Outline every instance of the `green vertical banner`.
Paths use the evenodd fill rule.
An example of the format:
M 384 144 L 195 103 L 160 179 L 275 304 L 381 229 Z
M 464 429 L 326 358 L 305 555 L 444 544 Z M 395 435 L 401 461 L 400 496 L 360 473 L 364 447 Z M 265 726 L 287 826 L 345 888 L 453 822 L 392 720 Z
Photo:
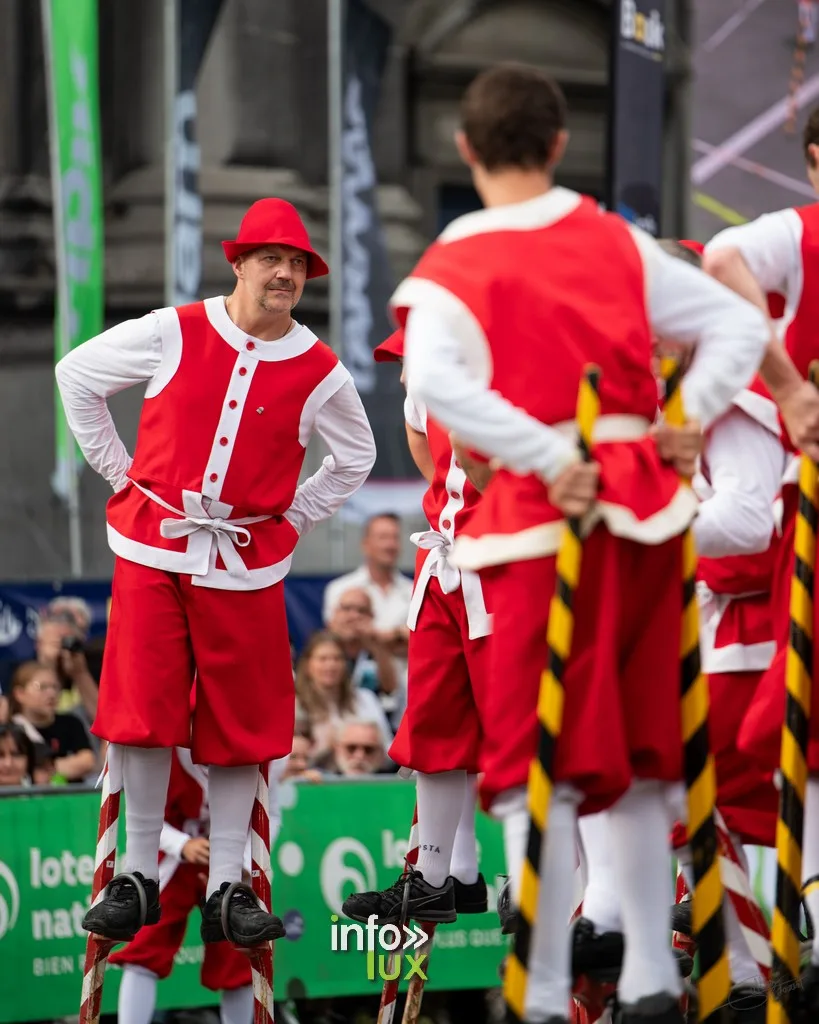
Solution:
M 42 0 L 45 63 L 49 90 L 49 110 L 55 250 L 57 271 L 56 362 L 79 344 L 102 331 L 104 314 L 104 230 L 102 189 L 98 59 L 98 0 Z M 81 461 L 58 400 L 56 404 L 56 468 L 53 480 L 54 491 L 69 502 Z

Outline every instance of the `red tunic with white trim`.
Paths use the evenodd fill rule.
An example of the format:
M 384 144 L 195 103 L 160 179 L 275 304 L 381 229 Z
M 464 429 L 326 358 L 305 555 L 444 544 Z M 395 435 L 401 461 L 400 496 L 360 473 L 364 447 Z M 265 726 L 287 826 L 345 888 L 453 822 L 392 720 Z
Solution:
M 654 544 L 682 532 L 693 517 L 696 501 L 671 467 L 662 463 L 648 434 L 657 408 L 657 386 L 651 371 L 652 334 L 647 320 L 644 264 L 630 231 L 617 217 L 601 215 L 593 201 L 583 200 L 563 218 L 541 229 L 496 231 L 433 244 L 392 300 L 401 320 L 415 303 L 416 287 L 430 284 L 452 296 L 469 310 L 489 352 L 489 386 L 519 409 L 573 437 L 578 388 L 585 366 L 595 364 L 603 370 L 595 457 L 601 466 L 601 491 L 597 509 L 613 533 Z M 523 476 L 500 467 L 474 514 L 463 527 L 457 553 L 459 565 L 474 568 L 556 552 L 562 526 L 561 513 L 549 504 L 545 483 L 535 475 Z M 598 291 L 578 296 L 572 282 L 581 263 L 588 279 L 589 264 L 599 263 Z M 513 276 L 515 295 L 509 293 L 509 266 L 549 266 L 544 274 Z M 491 243 L 492 259 L 484 258 Z
M 332 351 L 298 323 L 276 343 L 248 337 L 228 316 L 222 296 L 183 307 L 161 309 L 140 320 L 124 323 L 78 347 L 57 365 L 57 377 L 69 422 L 89 462 L 117 491 L 108 506 L 108 541 L 115 554 L 144 566 L 191 575 L 195 584 L 216 589 L 253 590 L 271 586 L 285 577 L 299 535 L 330 514 L 364 482 L 375 457 L 371 431 L 350 375 Z M 116 433 L 104 399 L 138 381 L 148 381 L 133 461 Z M 332 451 L 318 472 L 298 487 L 308 441 L 317 430 Z

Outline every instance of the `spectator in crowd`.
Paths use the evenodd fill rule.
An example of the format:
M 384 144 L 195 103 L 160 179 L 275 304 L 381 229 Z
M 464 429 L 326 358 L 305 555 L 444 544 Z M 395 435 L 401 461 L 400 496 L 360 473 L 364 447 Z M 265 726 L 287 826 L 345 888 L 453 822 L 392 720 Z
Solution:
M 0 691 L 0 725 L 7 723 L 10 717 L 9 702 L 5 694 Z
M 23 729 L 31 742 L 46 744 L 54 754 L 54 770 L 67 781 L 78 782 L 94 770 L 96 761 L 89 736 L 83 724 L 75 715 L 57 713 L 61 687 L 56 671 L 35 661 L 28 661 L 18 667 L 12 678 L 11 704 L 12 720 Z
M 307 722 L 297 722 L 294 732 L 293 744 L 282 779 L 301 779 L 314 782 L 321 781 L 322 775 L 320 771 L 310 767 L 314 752 L 315 744 L 311 728 Z
M 33 750 L 32 745 L 24 730 L 15 724 L 3 722 L 0 726 L 0 786 L 17 787 L 28 784 L 32 778 L 33 770 Z
M 392 732 L 377 697 L 369 690 L 354 686 L 348 669 L 345 651 L 340 641 L 331 633 L 322 631 L 313 635 L 307 643 L 297 664 L 296 675 L 297 717 L 309 723 L 315 740 L 314 757 L 318 759 L 329 753 L 333 745 L 336 728 L 347 719 L 366 719 L 378 723 L 384 749 L 388 749 L 392 741 Z
M 358 587 L 345 590 L 334 610 L 329 623 L 329 629 L 339 642 L 343 651 L 353 685 L 380 694 L 392 694 L 398 686 L 398 676 L 394 659 L 373 625 L 374 615 L 371 599 L 367 591 Z
M 52 602 L 48 607 L 38 626 L 35 644 L 37 662 L 57 673 L 61 686 L 59 708 L 61 712 L 76 711 L 86 727 L 90 726 L 96 716 L 98 696 L 98 685 L 89 669 L 85 651 L 88 624 L 83 614 L 66 606 L 66 602 L 81 599 L 58 599 L 61 603 Z
M 67 781 L 57 773 L 54 753 L 46 743 L 34 743 L 33 748 L 33 765 L 32 780 L 35 785 L 50 785 L 63 784 Z
M 382 734 L 377 723 L 371 720 L 353 719 L 342 723 L 337 729 L 331 754 L 322 766 L 328 771 L 347 777 L 352 777 L 376 774 L 383 771 L 386 755 Z
M 365 526 L 361 546 L 365 562 L 361 567 L 332 581 L 325 589 L 323 611 L 324 623 L 329 626 L 335 611 L 345 593 L 352 588 L 360 588 L 366 591 L 371 600 L 373 615 L 373 627 L 380 641 L 387 645 L 393 656 L 406 657 L 408 634 L 407 622 L 412 592 L 412 582 L 397 569 L 401 546 L 401 520 L 394 513 L 383 513 L 370 518 Z

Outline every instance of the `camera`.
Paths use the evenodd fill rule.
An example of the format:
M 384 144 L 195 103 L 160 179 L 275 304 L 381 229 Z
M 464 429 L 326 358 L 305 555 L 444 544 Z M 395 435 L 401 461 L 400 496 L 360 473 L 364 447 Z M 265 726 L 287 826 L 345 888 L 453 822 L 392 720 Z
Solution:
M 81 640 L 76 637 L 64 637 L 61 642 L 61 648 L 73 654 L 84 653 L 84 646 Z

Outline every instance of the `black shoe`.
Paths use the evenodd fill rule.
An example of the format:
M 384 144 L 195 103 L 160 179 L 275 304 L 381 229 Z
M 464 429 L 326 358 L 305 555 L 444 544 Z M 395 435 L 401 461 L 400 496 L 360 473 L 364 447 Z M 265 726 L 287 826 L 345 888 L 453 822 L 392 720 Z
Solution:
M 473 883 L 463 883 L 453 877 L 455 908 L 458 915 L 484 914 L 488 909 L 488 896 L 486 883 L 483 875 L 479 874 L 477 880 Z
M 223 882 L 218 891 L 214 892 L 202 906 L 202 922 L 200 932 L 202 941 L 207 944 L 228 940 L 235 946 L 250 948 L 285 936 L 286 930 L 280 918 L 264 910 L 250 887 L 242 883 Z
M 382 891 L 370 891 L 351 894 L 342 905 L 342 913 L 353 920 L 365 923 L 372 917 L 383 923 L 400 923 L 405 897 L 405 889 L 408 885 L 407 917 L 423 922 L 436 923 L 453 923 L 457 918 L 453 880 L 450 876 L 440 888 L 428 885 L 420 871 L 410 868 L 408 872 L 400 877 L 393 885 Z
M 795 1002 L 797 1011 L 794 1016 L 794 1020 L 805 1024 L 819 1020 L 819 968 L 811 963 L 805 969 L 801 975 L 799 988 L 795 994 Z
M 505 935 L 514 934 L 517 929 L 517 910 L 512 901 L 511 878 L 507 877 L 501 886 L 498 891 L 497 904 L 497 911 L 501 924 L 501 933 Z
M 106 888 L 104 898 L 89 909 L 82 921 L 82 929 L 107 939 L 130 942 L 142 926 L 156 924 L 160 919 L 159 884 L 151 879 L 145 879 L 141 873 L 136 872 L 116 875 Z
M 668 993 L 662 992 L 641 999 L 635 1004 L 619 1006 L 614 1018 L 615 1024 L 685 1024 L 685 1018 L 680 1008 L 679 1000 Z
M 583 975 L 588 975 L 596 980 L 615 981 L 621 967 L 624 951 L 624 941 L 622 933 L 613 931 L 599 933 L 591 920 L 581 916 L 576 921 L 572 929 L 572 974 L 575 979 Z M 614 978 L 610 977 L 614 971 Z
M 746 983 L 736 985 L 732 987 L 729 999 L 729 1006 L 733 1012 L 734 1024 L 765 1024 L 767 1017 L 767 991 L 763 988 Z
M 671 930 L 689 937 L 693 937 L 692 904 L 691 899 L 687 899 L 672 906 L 670 917 Z

